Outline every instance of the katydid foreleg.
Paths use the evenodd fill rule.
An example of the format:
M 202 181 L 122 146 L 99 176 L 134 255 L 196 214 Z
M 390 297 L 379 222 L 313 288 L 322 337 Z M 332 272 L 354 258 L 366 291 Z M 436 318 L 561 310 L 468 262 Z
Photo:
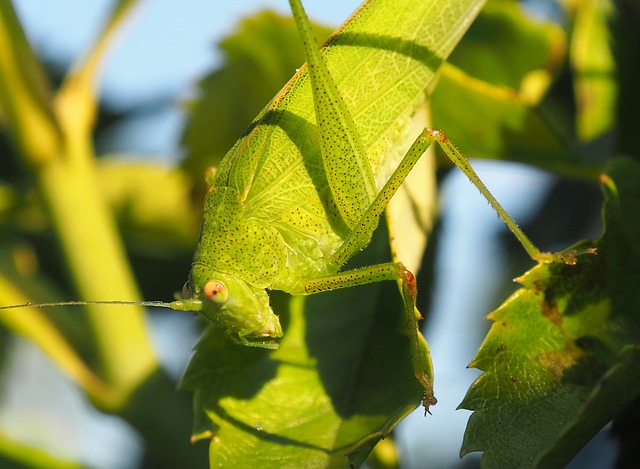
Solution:
M 304 281 L 301 286 L 304 294 L 313 294 L 337 289 L 354 287 L 382 281 L 395 280 L 398 284 L 402 298 L 406 317 L 405 326 L 405 333 L 409 338 L 412 351 L 411 356 L 412 366 L 415 377 L 424 389 L 423 404 L 425 412 L 429 412 L 429 407 L 437 403 L 433 390 L 433 368 L 428 345 L 419 330 L 418 322 L 422 317 L 416 307 L 417 290 L 415 276 L 400 263 L 389 262 L 347 271 L 329 276 Z

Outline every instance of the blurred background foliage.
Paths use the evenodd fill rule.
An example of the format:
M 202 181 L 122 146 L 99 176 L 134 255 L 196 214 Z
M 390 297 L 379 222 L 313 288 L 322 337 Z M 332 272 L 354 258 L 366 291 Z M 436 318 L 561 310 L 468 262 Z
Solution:
M 302 53 L 292 22 L 267 12 L 245 20 L 219 46 L 224 55 L 223 65 L 201 79 L 196 96 L 184 104 L 188 112 L 180 144 L 185 155 L 169 155 L 159 163 L 129 155 L 110 154 L 119 130 L 176 99 L 172 96 L 122 111 L 115 111 L 95 93 L 99 74 L 96 64 L 118 27 L 138 2 L 118 2 L 92 50 L 68 70 L 49 57 L 36 57 L 23 34 L 9 2 L 0 5 L 0 51 L 3 67 L 0 73 L 0 304 L 87 299 L 135 299 L 171 300 L 185 280 L 198 233 L 206 168 L 220 160 L 255 115 L 302 63 Z M 640 159 L 640 144 L 637 137 L 640 71 L 639 4 L 633 0 L 569 0 L 557 2 L 531 1 L 490 1 L 443 69 L 431 99 L 433 126 L 444 130 L 468 156 L 529 164 L 555 174 L 543 179 L 540 199 L 530 207 L 522 227 L 541 248 L 552 250 L 600 234 L 602 199 L 596 178 L 607 162 L 618 154 Z M 83 403 L 127 423 L 126 435 L 133 440 L 128 467 L 203 467 L 207 465 L 206 444 L 191 446 L 192 394 L 175 390 L 181 371 L 171 367 L 155 331 L 167 326 L 180 348 L 190 349 L 203 323 L 174 313 L 96 307 L 84 313 L 72 308 L 2 311 L 1 331 L 2 396 L 6 401 L 20 371 L 13 368 L 26 340 L 35 344 L 78 386 Z M 94 464 L 62 454 L 36 430 L 48 417 L 39 412 L 23 415 L 0 434 L 0 463 L 5 467 L 81 467 Z M 511 236 L 500 231 L 490 254 L 506 260 L 490 269 L 495 279 L 469 316 L 457 316 L 462 339 L 476 349 L 487 329 L 478 320 L 516 288 L 509 281 L 531 265 Z M 460 295 L 434 279 L 438 267 L 454 261 L 455 250 L 443 251 L 447 229 L 446 200 L 442 203 L 443 222 L 432 232 L 420 277 L 422 311 L 427 311 L 439 295 Z M 614 421 L 612 433 L 618 438 L 620 468 L 635 456 L 629 449 L 637 442 L 638 405 Z M 486 262 L 476 266 L 461 254 L 468 281 L 476 282 L 488 275 Z M 70 160 L 63 174 L 41 170 L 43 163 L 64 153 Z M 439 156 L 438 178 L 445 182 L 450 176 L 450 162 Z M 417 449 L 403 461 L 416 468 L 425 455 Z M 45 387 L 46 372 L 39 372 L 30 385 Z M 53 414 L 53 423 L 64 431 L 64 414 Z M 317 27 L 316 35 L 326 39 L 331 29 Z M 451 456 L 430 455 L 432 461 L 451 461 Z M 70 204 L 63 216 L 55 204 Z M 16 51 L 21 60 L 11 61 L 9 51 Z M 434 323 L 428 313 L 425 328 Z M 54 407 L 59 396 L 45 403 Z M 473 249 L 484 250 L 478 240 Z

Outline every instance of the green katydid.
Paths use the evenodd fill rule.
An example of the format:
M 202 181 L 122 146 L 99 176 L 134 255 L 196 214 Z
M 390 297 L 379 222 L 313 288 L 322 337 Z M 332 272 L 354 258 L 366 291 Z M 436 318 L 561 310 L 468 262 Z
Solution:
M 534 260 L 541 262 L 575 262 L 575 254 L 551 254 L 538 251 L 485 187 L 463 156 L 442 132 L 426 129 L 420 134 L 390 176 L 386 178 L 386 147 L 363 138 L 346 102 L 348 97 L 341 93 L 318 47 L 300 0 L 289 0 L 304 45 L 307 63 L 250 127 L 246 135 L 234 146 L 213 175 L 209 177 L 201 235 L 183 297 L 171 303 L 147 302 L 143 304 L 199 313 L 226 331 L 231 339 L 244 345 L 275 349 L 283 333 L 278 316 L 271 310 L 267 290 L 281 290 L 294 295 L 306 295 L 382 281 L 397 281 L 403 299 L 408 335 L 411 341 L 414 374 L 425 390 L 423 403 L 426 410 L 436 402 L 433 392 L 433 372 L 428 347 L 416 326 L 420 316 L 415 307 L 416 289 L 414 276 L 402 264 L 390 262 L 347 271 L 341 270 L 345 263 L 367 245 L 382 213 L 405 178 L 434 140 L 480 190 L 514 233 Z M 371 47 L 395 49 L 405 62 L 416 63 L 430 78 L 458 39 L 459 33 L 443 51 L 430 51 L 420 44 L 412 51 L 410 41 L 370 37 Z M 405 114 L 420 100 L 427 83 L 418 81 L 400 106 Z M 292 99 L 292 94 L 306 87 L 313 100 L 301 104 Z M 381 93 L 377 99 L 398 100 L 392 81 L 388 93 Z M 461 1 L 470 12 L 478 10 L 481 1 Z M 304 116 L 298 108 L 303 105 L 313 110 Z M 347 37 L 346 41 L 358 42 L 359 37 Z M 355 17 L 364 14 L 365 6 L 356 12 Z M 331 40 L 335 43 L 341 39 L 339 33 Z M 83 301 L 58 304 L 88 304 Z

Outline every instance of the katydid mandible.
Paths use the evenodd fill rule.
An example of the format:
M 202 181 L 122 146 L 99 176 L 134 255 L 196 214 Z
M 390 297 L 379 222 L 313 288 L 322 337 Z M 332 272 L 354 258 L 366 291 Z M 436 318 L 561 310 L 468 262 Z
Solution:
M 390 262 L 347 271 L 341 270 L 345 263 L 368 244 L 383 211 L 410 171 L 432 142 L 437 141 L 444 151 L 478 188 L 536 261 L 575 263 L 576 253 L 562 254 L 542 253 L 535 248 L 486 188 L 463 156 L 441 131 L 424 129 L 388 178 L 381 167 L 371 162 L 387 160 L 383 152 L 372 158 L 371 146 L 364 143 L 348 107 L 321 54 L 300 0 L 289 0 L 303 44 L 307 63 L 254 122 L 245 136 L 234 146 L 209 179 L 200 239 L 182 299 L 170 303 L 146 302 L 141 304 L 198 312 L 222 329 L 238 344 L 277 349 L 277 340 L 283 333 L 278 317 L 271 308 L 267 290 L 281 290 L 294 295 L 307 295 L 383 281 L 397 281 L 403 301 L 407 336 L 411 339 L 413 373 L 424 388 L 423 404 L 426 410 L 436 402 L 433 392 L 433 371 L 428 347 L 418 329 L 419 313 L 415 307 L 416 289 L 414 276 L 402 264 Z M 302 119 L 290 99 L 291 89 L 310 86 L 316 123 Z M 443 59 L 435 63 L 424 60 L 431 73 Z M 407 108 L 417 101 L 415 97 L 408 100 Z M 86 304 L 92 302 L 68 302 L 59 304 Z M 106 301 L 92 303 L 127 303 Z M 390 92 L 386 99 L 395 99 Z

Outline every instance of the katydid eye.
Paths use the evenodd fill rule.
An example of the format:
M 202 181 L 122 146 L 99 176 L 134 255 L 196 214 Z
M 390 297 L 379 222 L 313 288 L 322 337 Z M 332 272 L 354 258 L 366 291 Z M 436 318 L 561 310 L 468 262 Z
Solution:
M 215 280 L 211 280 L 205 284 L 203 292 L 205 297 L 212 302 L 219 304 L 223 304 L 227 301 L 228 297 L 228 291 L 226 287 L 222 282 Z
M 183 285 L 181 294 L 183 299 L 189 299 L 193 297 L 193 293 L 190 286 L 189 282 L 188 281 Z

